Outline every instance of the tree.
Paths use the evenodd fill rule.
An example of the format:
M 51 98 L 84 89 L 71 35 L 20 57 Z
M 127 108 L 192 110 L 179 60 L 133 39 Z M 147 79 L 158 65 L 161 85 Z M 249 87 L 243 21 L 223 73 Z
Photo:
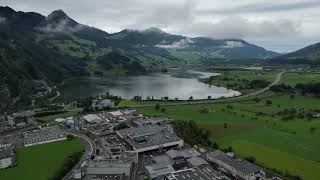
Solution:
M 74 136 L 70 134 L 67 135 L 67 140 L 71 140 L 74 139 Z
M 119 130 L 127 128 L 129 128 L 129 126 L 124 122 L 121 123 L 114 127 L 114 130 Z
M 212 145 L 212 148 L 215 149 L 219 149 L 219 147 L 217 143 L 215 141 Z
M 247 156 L 249 157 L 245 157 L 244 159 L 252 163 L 255 163 L 256 162 L 256 158 L 253 156 Z
M 212 97 L 210 96 L 208 96 L 209 101 Z
M 160 110 L 160 104 L 158 102 L 155 107 L 155 110 Z
M 193 96 L 191 96 L 190 95 L 189 100 L 193 100 Z
M 266 105 L 269 106 L 273 103 L 272 102 L 271 100 L 266 100 Z
M 161 113 L 165 113 L 166 109 L 165 108 L 161 108 Z
M 228 126 L 226 122 L 224 124 L 224 128 L 227 128 Z

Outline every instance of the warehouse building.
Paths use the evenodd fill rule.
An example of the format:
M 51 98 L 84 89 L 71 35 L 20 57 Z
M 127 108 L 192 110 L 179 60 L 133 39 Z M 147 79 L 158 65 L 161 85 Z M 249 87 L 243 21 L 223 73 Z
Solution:
M 129 128 L 120 130 L 116 132 L 118 136 L 124 140 L 132 149 L 134 151 L 138 153 L 139 153 L 156 150 L 161 151 L 172 148 L 172 147 L 183 146 L 184 141 L 176 135 L 171 125 L 168 125 L 164 126 L 157 126 L 137 127 Z
M 134 162 L 129 161 L 111 160 L 104 160 L 102 161 L 96 161 L 90 162 L 90 164 L 86 167 L 85 168 L 83 173 L 81 173 L 85 176 L 81 179 L 86 180 L 94 180 L 92 179 L 101 180 L 129 180 L 134 179 L 135 171 L 136 166 Z
M 86 123 L 91 124 L 99 124 L 105 121 L 102 119 L 102 118 L 95 114 L 89 114 L 84 116 L 83 115 L 83 119 Z
M 209 166 L 205 166 L 201 168 L 198 168 L 200 167 L 194 168 L 186 169 L 173 172 L 166 175 L 165 176 L 165 180 L 226 180 L 228 179 L 224 176 L 220 174 L 211 167 Z
M 221 170 L 227 173 L 229 173 L 233 176 L 237 178 L 241 178 L 247 180 L 251 180 L 264 179 L 265 175 L 265 173 L 262 168 L 256 165 L 245 160 L 239 159 L 238 159 L 219 150 L 216 150 L 216 151 L 208 153 L 207 155 L 207 159 L 208 161 L 213 163 L 220 167 Z

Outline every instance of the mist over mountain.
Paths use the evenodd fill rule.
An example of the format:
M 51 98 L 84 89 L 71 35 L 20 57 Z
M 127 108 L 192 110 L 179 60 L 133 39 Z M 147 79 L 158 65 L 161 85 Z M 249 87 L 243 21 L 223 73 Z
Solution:
M 36 91 L 32 83 L 36 80 L 40 80 L 52 84 L 60 83 L 66 78 L 91 75 L 106 76 L 122 75 L 158 71 L 166 67 L 170 67 L 187 66 L 191 64 L 201 65 L 205 61 L 209 61 L 214 62 L 218 59 L 242 59 L 249 58 L 264 59 L 273 57 L 279 54 L 269 51 L 240 39 L 215 39 L 203 37 L 191 38 L 179 35 L 170 34 L 156 28 L 151 28 L 144 30 L 124 30 L 118 33 L 110 34 L 99 29 L 78 23 L 61 10 L 57 10 L 46 16 L 32 12 L 18 12 L 8 7 L 0 7 L 0 83 L 3 90 L 0 95 L 3 100 L 1 104 L 2 108 L 7 107 L 13 98 L 21 99 L 22 97 L 27 98 L 24 94 L 29 94 Z

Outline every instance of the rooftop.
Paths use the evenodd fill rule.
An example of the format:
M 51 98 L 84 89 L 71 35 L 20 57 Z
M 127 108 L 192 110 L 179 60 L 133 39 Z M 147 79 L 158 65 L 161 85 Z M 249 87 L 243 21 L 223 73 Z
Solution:
M 208 153 L 207 156 L 208 160 L 210 159 L 214 159 L 222 161 L 225 164 L 232 167 L 240 172 L 241 172 L 244 174 L 249 174 L 264 170 L 262 168 L 256 165 L 245 160 L 234 158 L 229 156 L 225 153 L 219 150 L 216 150 L 216 151 Z
M 189 158 L 198 156 L 202 155 L 199 152 L 192 148 L 191 149 L 177 150 L 171 150 L 166 152 L 167 155 L 172 159 L 179 157 Z
M 175 171 L 175 169 L 171 166 L 173 165 L 167 164 L 150 164 L 152 165 L 148 166 L 145 167 L 151 177 L 152 178 L 153 178 L 167 174 Z
M 207 161 L 200 157 L 191 157 L 191 158 L 187 160 L 189 164 L 190 164 L 195 167 L 203 165 L 209 165 L 209 163 Z
M 167 126 L 154 126 L 140 127 L 136 127 L 124 129 L 117 131 L 117 134 L 121 137 L 125 139 L 128 143 L 134 147 L 134 148 L 139 149 L 152 146 L 165 144 L 168 143 L 175 142 L 181 140 L 175 133 L 173 129 L 170 125 L 165 125 Z
M 12 144 L 0 144 L 0 159 L 6 158 L 9 157 L 14 156 L 14 148 Z

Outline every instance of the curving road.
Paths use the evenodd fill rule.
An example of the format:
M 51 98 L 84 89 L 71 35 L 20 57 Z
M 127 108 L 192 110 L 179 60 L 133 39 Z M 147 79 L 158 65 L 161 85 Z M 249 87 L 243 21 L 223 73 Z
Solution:
M 86 148 L 84 153 L 80 161 L 66 174 L 62 180 L 68 180 L 72 178 L 73 172 L 74 170 L 79 169 L 84 162 L 93 155 L 95 155 L 96 145 L 94 141 L 88 137 L 84 135 L 79 133 L 80 132 L 70 131 L 65 131 L 67 130 L 63 131 L 67 134 L 69 134 L 82 139 L 85 143 Z
M 286 71 L 281 71 L 283 72 L 279 72 L 276 77 L 275 80 L 266 87 L 257 91 L 243 95 L 235 97 L 226 98 L 226 99 L 207 100 L 203 100 L 186 102 L 167 103 L 160 104 L 160 105 L 165 106 L 172 106 L 185 105 L 198 104 L 215 103 L 220 102 L 224 102 L 236 100 L 239 100 L 253 96 L 256 96 L 265 92 L 269 90 L 271 87 L 280 83 L 282 79 L 282 77 L 285 72 Z M 149 105 L 133 106 L 127 108 L 138 108 L 153 107 L 156 105 L 154 104 L 147 104 Z

